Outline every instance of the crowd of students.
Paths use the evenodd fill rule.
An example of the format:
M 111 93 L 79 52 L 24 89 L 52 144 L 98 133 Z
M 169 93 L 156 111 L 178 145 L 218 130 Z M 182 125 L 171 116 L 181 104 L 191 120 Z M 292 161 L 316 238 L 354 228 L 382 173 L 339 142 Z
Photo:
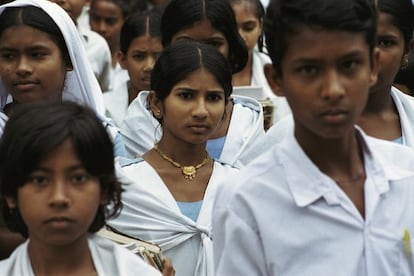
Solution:
M 414 150 L 414 99 L 394 86 L 394 80 L 408 72 L 412 47 L 414 4 L 409 0 L 171 0 L 164 1 L 92 0 L 0 0 L 0 224 L 0 275 L 179 275 L 187 276 L 238 275 L 414 275 L 411 235 L 414 231 Z M 100 235 L 97 231 L 107 227 L 118 234 L 155 243 L 161 247 L 163 268 L 154 268 L 147 259 Z

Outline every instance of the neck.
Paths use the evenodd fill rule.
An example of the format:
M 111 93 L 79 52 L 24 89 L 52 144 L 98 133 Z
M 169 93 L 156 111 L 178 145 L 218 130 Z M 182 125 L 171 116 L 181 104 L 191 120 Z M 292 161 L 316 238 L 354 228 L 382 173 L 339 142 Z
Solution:
M 325 139 L 314 135 L 310 137 L 307 137 L 306 141 L 302 141 L 297 138 L 298 142 L 306 154 L 319 169 L 321 171 L 333 179 L 352 179 L 358 176 L 364 170 L 362 150 L 360 148 L 354 128 L 353 128 L 343 137 L 336 139 Z M 323 145 L 323 151 L 322 153 L 320 145 Z
M 130 105 L 132 101 L 136 98 L 141 90 L 138 89 L 132 85 L 131 81 L 128 81 L 127 88 L 128 86 L 128 105 Z
M 362 114 L 362 116 L 369 114 L 376 114 L 388 111 L 392 109 L 393 103 L 391 95 L 391 86 L 389 86 L 384 89 L 376 91 L 371 92 L 369 95 L 367 103 L 364 110 Z
M 158 148 L 167 156 L 182 166 L 196 165 L 200 163 L 205 159 L 206 155 L 206 142 L 201 144 L 191 144 L 179 142 L 171 142 L 163 137 L 158 144 Z
M 79 275 L 96 275 L 96 273 L 91 254 L 89 248 L 86 234 L 81 238 L 69 245 L 61 246 L 52 246 L 39 241 L 35 239 L 31 239 L 29 242 L 28 250 L 33 270 L 35 275 L 70 275 L 74 274 Z
M 233 75 L 233 86 L 247 86 L 251 85 L 252 71 L 252 52 L 249 52 L 248 60 L 246 66 L 239 72 Z

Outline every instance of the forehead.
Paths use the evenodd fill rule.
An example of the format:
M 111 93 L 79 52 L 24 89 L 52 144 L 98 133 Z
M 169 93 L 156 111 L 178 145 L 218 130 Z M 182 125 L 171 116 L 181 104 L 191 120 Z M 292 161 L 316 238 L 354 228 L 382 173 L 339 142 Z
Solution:
M 149 34 L 145 34 L 147 35 L 140 36 L 133 39 L 130 45 L 129 50 L 131 51 L 144 50 L 148 50 L 161 51 L 162 49 L 161 38 L 157 37 L 150 36 Z
M 252 17 L 257 18 L 257 15 L 255 6 L 251 3 L 247 1 L 245 1 L 241 2 L 232 4 L 232 7 L 235 13 L 236 17 L 242 17 L 240 16 L 247 17 Z
M 330 30 L 314 27 L 308 27 L 302 25 L 292 32 L 286 35 L 285 53 L 282 62 L 289 59 L 289 62 L 297 60 L 305 60 L 326 61 L 340 59 L 352 54 L 359 54 L 368 58 L 370 54 L 369 46 L 366 40 L 364 32 L 354 32 L 338 30 Z
M 90 12 L 96 14 L 98 14 L 102 16 L 111 17 L 117 17 L 122 16 L 122 11 L 120 6 L 119 6 L 114 2 L 106 0 L 93 0 L 90 7 Z
M 50 45 L 51 43 L 57 47 L 56 43 L 54 42 L 48 34 L 38 29 L 25 25 L 16 25 L 8 28 L 3 31 L 0 35 L 0 44 L 2 47 L 9 46 L 21 46 L 19 47 L 30 45 L 36 45 L 40 43 L 46 45 Z
M 201 41 L 214 37 L 221 38 L 225 38 L 224 34 L 222 32 L 215 28 L 213 26 L 209 20 L 205 19 L 206 20 L 199 21 L 193 24 L 192 26 L 184 28 L 177 32 L 173 37 L 175 38 L 179 37 L 183 37 L 190 38 L 194 40 Z

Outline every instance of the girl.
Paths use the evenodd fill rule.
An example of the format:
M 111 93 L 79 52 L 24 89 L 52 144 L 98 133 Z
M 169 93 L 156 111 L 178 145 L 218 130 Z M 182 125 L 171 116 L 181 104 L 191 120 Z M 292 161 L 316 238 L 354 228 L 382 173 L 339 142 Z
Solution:
M 122 68 L 128 71 L 129 80 L 121 83 L 117 90 L 104 94 L 104 98 L 107 111 L 107 115 L 113 119 L 116 125 L 120 126 L 129 105 L 137 96 L 140 91 L 145 90 L 149 90 L 150 86 L 150 74 L 157 58 L 162 49 L 160 27 L 160 14 L 155 11 L 149 12 L 137 13 L 130 16 L 125 22 L 121 30 L 120 41 L 120 51 L 118 54 L 118 59 Z
M 130 185 L 125 185 L 123 200 L 124 208 L 119 217 L 107 222 L 114 228 L 128 235 L 156 242 L 161 246 L 165 255 L 171 258 L 178 275 L 189 276 L 212 275 L 212 262 L 211 209 L 217 188 L 229 175 L 234 169 L 213 160 L 206 151 L 206 141 L 220 126 L 224 120 L 226 103 L 230 100 L 232 89 L 230 66 L 222 55 L 211 46 L 192 42 L 180 42 L 167 47 L 161 54 L 154 67 L 151 77 L 151 91 L 149 97 L 151 113 L 159 123 L 163 131 L 160 141 L 139 159 L 120 163 L 121 167 L 117 168 L 119 175 Z
M 231 6 L 225 1 L 217 0 L 172 0 L 165 9 L 161 22 L 162 41 L 164 46 L 184 40 L 190 40 L 197 41 L 215 46 L 229 61 L 231 65 L 232 73 L 237 73 L 245 66 L 247 59 L 247 50 L 244 43 L 237 30 L 237 26 Z M 254 145 L 256 140 L 264 135 L 263 116 L 262 108 L 256 100 L 246 97 L 236 96 L 228 101 L 226 108 L 226 114 L 223 122 L 214 134 L 210 136 L 207 145 L 207 150 L 211 156 L 231 165 L 241 166 L 256 157 Z M 148 93 L 141 92 L 137 99 L 131 103 L 121 127 L 121 132 L 123 136 L 128 153 L 132 156 L 140 156 L 153 146 L 155 141 L 161 136 L 159 124 L 151 115 L 147 103 Z
M 20 106 L 16 108 L 6 126 L 0 145 L 0 194 L 6 223 L 10 230 L 18 232 L 28 239 L 16 249 L 9 259 L 0 262 L 0 275 L 160 275 L 155 269 L 145 263 L 141 259 L 124 248 L 94 234 L 104 225 L 106 220 L 119 212 L 122 206 L 121 199 L 121 183 L 116 179 L 113 158 L 112 142 L 101 122 L 92 110 L 73 103 L 40 103 Z
M 104 116 L 104 107 L 102 95 L 99 85 L 87 60 L 86 54 L 74 23 L 65 11 L 55 4 L 45 0 L 17 0 L 0 7 L 0 136 L 3 131 L 4 125 L 8 117 L 13 111 L 15 107 L 22 103 L 45 101 L 74 101 L 91 108 L 97 113 L 115 141 L 115 155 L 125 155 L 122 143 L 116 129 L 108 123 Z M 0 240 L 12 240 L 3 233 L 4 228 L 0 228 Z M 6 243 L 0 242 L 0 248 Z
M 238 85 L 242 90 L 246 89 L 248 92 L 250 87 L 260 88 L 261 92 L 257 95 L 250 95 L 261 101 L 271 99 L 274 107 L 269 126 L 281 118 L 290 113 L 290 110 L 285 98 L 276 96 L 270 88 L 265 77 L 263 68 L 265 64 L 271 63 L 270 57 L 263 53 L 263 20 L 265 12 L 260 0 L 229 0 L 235 14 L 239 32 L 245 42 L 248 49 L 248 58 L 246 66 L 239 72 L 233 75 L 233 83 L 236 89 L 233 94 L 238 92 Z
M 380 68 L 378 80 L 375 86 L 371 89 L 367 105 L 358 123 L 369 135 L 382 139 L 393 141 L 402 144 L 414 147 L 414 98 L 405 94 L 392 86 L 395 78 L 400 68 L 407 65 L 412 41 L 413 21 L 414 10 L 410 0 L 378 0 L 377 3 L 379 14 L 377 29 L 377 48 L 380 52 Z

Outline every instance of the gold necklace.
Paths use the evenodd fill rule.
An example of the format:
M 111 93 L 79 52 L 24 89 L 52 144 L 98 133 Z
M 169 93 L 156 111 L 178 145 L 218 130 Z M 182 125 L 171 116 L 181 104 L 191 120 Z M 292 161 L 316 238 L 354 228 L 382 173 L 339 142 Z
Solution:
M 159 149 L 158 144 L 154 144 L 154 149 L 159 153 L 161 157 L 169 162 L 176 167 L 181 169 L 182 174 L 183 174 L 186 179 L 192 180 L 195 178 L 197 170 L 209 162 L 210 158 L 210 157 L 207 151 L 206 152 L 206 156 L 204 160 L 199 164 L 195 166 L 183 166 L 178 163 L 168 156 L 162 151 Z

